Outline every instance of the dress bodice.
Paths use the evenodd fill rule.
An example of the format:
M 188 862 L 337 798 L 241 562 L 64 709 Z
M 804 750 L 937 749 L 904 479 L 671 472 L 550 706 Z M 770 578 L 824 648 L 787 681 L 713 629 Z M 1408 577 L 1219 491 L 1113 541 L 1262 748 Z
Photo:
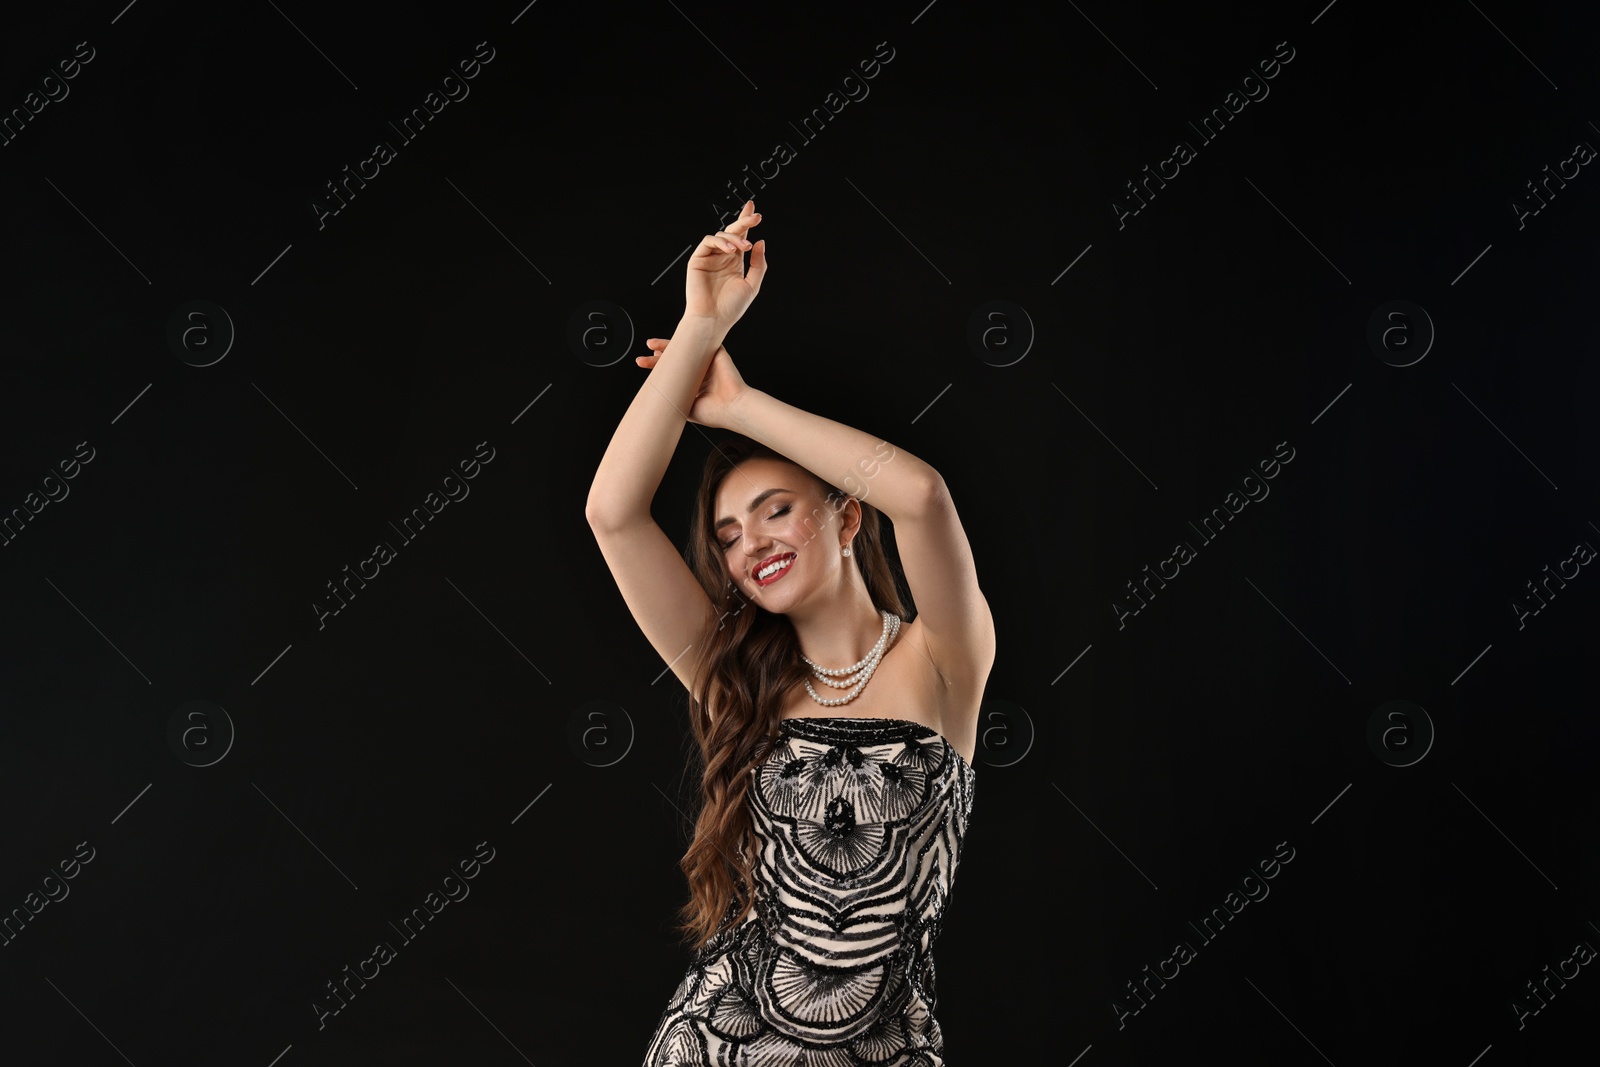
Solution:
M 783 718 L 769 756 L 753 768 L 748 800 L 760 848 L 753 870 L 756 905 L 740 924 L 724 926 L 702 947 L 663 1015 L 647 1059 L 647 1065 L 852 1063 L 940 1065 L 943 1040 L 933 1013 L 936 996 L 932 950 L 948 899 L 971 812 L 975 771 L 941 734 L 909 719 L 818 717 Z

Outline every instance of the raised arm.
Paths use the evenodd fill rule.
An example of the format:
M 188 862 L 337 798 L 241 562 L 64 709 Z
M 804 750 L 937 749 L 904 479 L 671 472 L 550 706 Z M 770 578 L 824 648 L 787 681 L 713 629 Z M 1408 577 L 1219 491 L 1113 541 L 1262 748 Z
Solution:
M 624 414 L 600 462 L 588 495 L 585 512 L 592 523 L 617 525 L 648 516 L 651 503 L 680 440 L 693 396 L 726 330 L 713 319 L 698 318 L 685 314 L 670 342 L 671 354 L 654 368 Z
M 600 462 L 588 496 L 585 512 L 592 524 L 623 525 L 649 515 L 649 506 L 664 476 L 712 360 L 729 328 L 740 318 L 758 291 L 765 269 L 764 241 L 753 245 L 744 235 L 760 221 L 751 201 L 747 202 L 739 218 L 723 231 L 704 237 L 690 258 L 686 282 L 686 309 L 663 355 L 657 360 L 620 422 Z M 743 270 L 743 251 L 752 251 L 748 277 Z
M 930 464 L 860 430 L 806 411 L 746 385 L 725 350 L 718 344 L 709 363 L 695 350 L 704 378 L 672 425 L 674 442 L 685 420 L 730 429 L 772 449 L 859 500 L 868 501 L 890 519 L 904 571 L 926 639 L 942 672 L 976 699 L 995 657 L 994 620 L 979 586 L 973 556 L 946 482 Z M 710 336 L 682 326 L 670 341 L 649 337 L 646 344 L 658 353 L 637 359 L 654 377 L 670 366 L 682 343 L 710 343 Z M 637 506 L 647 512 L 650 495 L 664 472 L 665 448 Z M 675 636 L 657 639 L 658 650 L 668 657 L 686 642 Z M 752 278 L 758 261 L 765 267 L 763 241 L 752 256 Z M 658 605 L 674 602 L 669 589 L 654 595 Z M 638 554 L 618 550 L 617 558 L 632 562 Z M 591 524 L 596 503 L 591 493 Z
M 771 448 L 861 500 L 867 500 L 892 520 L 899 557 L 926 641 L 941 672 L 976 701 L 995 658 L 996 640 L 992 614 L 979 586 L 974 557 L 948 487 L 940 473 L 924 461 L 856 429 L 789 405 L 757 389 L 745 388 L 732 408 L 732 428 Z M 965 723 L 953 728 L 965 733 Z
M 924 512 L 941 483 L 940 474 L 928 463 L 862 431 L 790 405 L 758 389 L 746 387 L 729 412 L 731 428 L 789 458 L 859 500 L 867 500 L 896 523 Z

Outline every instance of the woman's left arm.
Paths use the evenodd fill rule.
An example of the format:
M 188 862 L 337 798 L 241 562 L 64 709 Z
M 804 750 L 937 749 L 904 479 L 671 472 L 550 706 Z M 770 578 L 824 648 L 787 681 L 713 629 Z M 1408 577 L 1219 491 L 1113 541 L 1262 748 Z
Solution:
M 802 410 L 748 386 L 729 407 L 731 428 L 773 449 L 861 500 L 868 500 L 891 519 L 901 564 L 917 610 L 917 618 L 937 665 L 955 686 L 978 693 L 996 657 L 996 637 L 992 613 L 979 585 L 971 547 L 942 476 L 926 462 L 858 430 Z
M 790 405 L 758 389 L 747 386 L 729 408 L 729 428 L 776 451 L 859 500 L 867 500 L 897 524 L 927 511 L 943 481 L 933 466 L 903 450 L 859 430 Z

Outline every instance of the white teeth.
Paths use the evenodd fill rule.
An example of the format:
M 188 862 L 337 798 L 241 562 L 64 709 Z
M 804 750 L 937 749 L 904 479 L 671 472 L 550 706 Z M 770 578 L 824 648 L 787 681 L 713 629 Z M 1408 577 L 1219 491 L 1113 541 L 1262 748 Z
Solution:
M 788 566 L 792 560 L 791 558 L 785 558 L 761 570 L 757 575 L 757 579 L 763 579 Z

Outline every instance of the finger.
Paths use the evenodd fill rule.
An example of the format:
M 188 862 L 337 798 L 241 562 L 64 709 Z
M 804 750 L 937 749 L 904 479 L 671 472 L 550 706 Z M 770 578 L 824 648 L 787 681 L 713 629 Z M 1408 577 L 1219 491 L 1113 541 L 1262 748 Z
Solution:
M 744 278 L 754 291 L 758 294 L 767 269 L 766 244 L 764 239 L 756 242 L 751 253 L 748 269 Z
M 708 234 L 703 237 L 692 258 L 705 258 L 730 253 L 737 254 L 740 250 L 730 239 L 719 234 Z
M 746 200 L 733 221 L 724 224 L 725 229 L 718 232 L 727 232 L 731 233 L 742 232 L 758 214 L 754 210 L 753 200 Z
M 744 210 L 739 219 L 728 225 L 723 232 L 743 237 L 749 229 L 761 222 L 761 214 L 754 211 L 753 201 L 747 201 Z
M 739 217 L 718 232 L 722 234 L 730 235 L 741 241 L 745 240 L 747 231 L 761 221 L 761 214 L 754 209 L 753 199 L 745 202 Z M 749 246 L 747 242 L 745 246 L 747 251 Z

